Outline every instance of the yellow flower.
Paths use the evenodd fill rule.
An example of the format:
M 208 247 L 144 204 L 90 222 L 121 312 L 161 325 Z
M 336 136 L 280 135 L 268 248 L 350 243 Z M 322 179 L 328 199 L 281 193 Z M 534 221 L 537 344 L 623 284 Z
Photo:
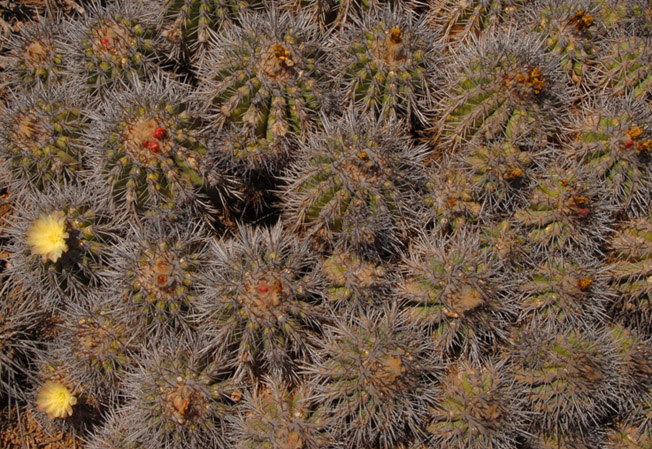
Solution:
M 72 407 L 77 404 L 77 399 L 66 386 L 60 383 L 51 381 L 46 381 L 39 390 L 36 403 L 39 411 L 46 413 L 52 418 L 63 418 L 71 416 L 73 412 Z
M 27 244 L 31 247 L 32 253 L 41 255 L 43 261 L 50 260 L 55 263 L 68 248 L 66 241 L 69 235 L 65 228 L 65 217 L 62 212 L 57 211 L 47 215 L 42 213 L 27 231 Z

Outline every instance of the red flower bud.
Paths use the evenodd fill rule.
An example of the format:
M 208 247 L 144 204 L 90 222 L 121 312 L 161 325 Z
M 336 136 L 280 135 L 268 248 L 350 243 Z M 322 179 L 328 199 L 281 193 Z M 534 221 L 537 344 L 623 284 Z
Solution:
M 590 212 L 589 208 L 583 208 L 581 207 L 577 209 L 578 215 L 584 217 L 588 216 Z
M 166 129 L 162 127 L 158 127 L 154 130 L 153 135 L 153 137 L 160 140 L 161 139 L 165 138 L 167 134 Z
M 259 293 L 264 294 L 268 292 L 269 291 L 269 287 L 267 283 L 265 282 L 260 282 L 257 288 L 259 292 Z

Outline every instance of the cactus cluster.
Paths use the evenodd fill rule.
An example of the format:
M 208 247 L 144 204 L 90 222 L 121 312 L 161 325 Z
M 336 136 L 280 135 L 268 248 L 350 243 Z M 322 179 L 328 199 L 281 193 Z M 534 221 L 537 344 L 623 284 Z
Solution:
M 39 434 L 60 434 L 81 449 L 651 449 L 652 429 L 652 10 L 647 0 L 56 0 L 12 2 L 0 21 L 0 443 L 11 449 L 48 446 Z

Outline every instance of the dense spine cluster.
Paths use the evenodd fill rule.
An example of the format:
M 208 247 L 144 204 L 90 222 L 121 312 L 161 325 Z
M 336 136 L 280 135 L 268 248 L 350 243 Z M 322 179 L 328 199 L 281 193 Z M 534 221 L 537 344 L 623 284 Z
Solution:
M 72 306 L 57 329 L 58 339 L 40 350 L 39 357 L 43 363 L 58 365 L 67 372 L 71 383 L 95 406 L 100 407 L 117 403 L 116 392 L 122 376 L 138 352 L 137 340 L 145 335 L 138 329 L 132 317 L 112 310 L 109 302 L 102 298 L 94 297 L 88 304 Z
M 596 183 L 595 173 L 581 166 L 567 168 L 553 165 L 539 179 L 528 199 L 528 205 L 516 211 L 513 216 L 515 221 L 527 234 L 528 239 L 543 252 L 576 252 L 590 254 L 601 240 L 609 221 L 607 206 L 599 196 L 602 192 L 594 187 Z
M 25 397 L 24 388 L 20 378 L 28 366 L 28 361 L 37 350 L 39 343 L 39 327 L 41 312 L 37 308 L 8 301 L 0 305 L 0 400 L 7 401 L 7 405 L 12 405 L 12 399 Z M 15 301 L 15 296 L 20 294 L 20 290 L 17 286 L 11 287 L 9 283 L 5 283 L 2 287 L 1 293 L 9 300 Z

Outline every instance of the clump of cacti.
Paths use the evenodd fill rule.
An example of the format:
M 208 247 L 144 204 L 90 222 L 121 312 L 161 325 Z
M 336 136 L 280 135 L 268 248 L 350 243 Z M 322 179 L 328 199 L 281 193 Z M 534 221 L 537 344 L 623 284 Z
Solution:
M 87 385 L 78 384 L 79 379 L 75 379 L 70 366 L 59 360 L 54 360 L 43 352 L 38 352 L 35 362 L 35 375 L 34 388 L 30 393 L 32 397 L 32 407 L 31 411 L 39 424 L 48 432 L 65 430 L 82 432 L 98 419 L 101 409 L 100 404 L 93 397 L 88 394 Z
M 521 271 L 522 267 L 530 256 L 533 248 L 527 238 L 520 230 L 507 220 L 502 220 L 497 223 L 490 224 L 484 231 L 481 237 L 481 243 L 483 250 L 489 254 L 493 258 L 500 261 L 505 270 L 509 271 L 514 270 Z
M 600 88 L 605 89 L 619 96 L 629 95 L 636 99 L 649 101 L 652 95 L 652 80 L 649 75 L 652 62 L 652 36 L 625 35 L 617 33 L 614 37 L 602 43 L 603 47 L 597 59 L 597 67 L 592 81 Z
M 67 438 L 63 445 L 85 449 L 651 449 L 652 385 L 652 8 L 648 0 L 31 0 L 4 1 L 0 26 L 0 442 L 9 448 L 47 446 L 38 429 Z
M 426 186 L 426 193 L 423 198 L 425 207 L 423 208 L 421 218 L 433 224 L 436 229 L 443 233 L 448 233 L 474 223 L 483 217 L 484 204 L 479 202 L 474 197 L 473 186 L 471 181 L 462 170 L 455 167 L 445 166 L 441 166 L 429 171 Z
M 117 402 L 116 391 L 122 377 L 138 352 L 137 342 L 145 333 L 137 328 L 133 316 L 126 314 L 120 314 L 111 309 L 111 305 L 108 301 L 96 297 L 82 305 L 71 305 L 57 328 L 57 340 L 44 347 L 40 352 L 40 357 L 49 363 L 66 369 L 68 382 L 87 398 L 88 402 L 97 406 L 113 405 Z
M 528 145 L 524 139 L 512 139 L 508 138 L 493 141 L 482 144 L 472 144 L 468 146 L 467 151 L 462 152 L 457 160 L 451 161 L 451 165 L 460 166 L 461 177 L 466 180 L 470 179 L 468 190 L 473 202 L 484 205 L 487 216 L 503 215 L 524 204 L 531 186 L 547 156 L 545 149 L 540 149 Z
M 336 307 L 365 307 L 374 302 L 386 302 L 391 295 L 391 275 L 388 271 L 389 267 L 363 259 L 351 251 L 337 250 L 323 259 L 319 268 L 324 278 L 324 296 L 329 303 Z

